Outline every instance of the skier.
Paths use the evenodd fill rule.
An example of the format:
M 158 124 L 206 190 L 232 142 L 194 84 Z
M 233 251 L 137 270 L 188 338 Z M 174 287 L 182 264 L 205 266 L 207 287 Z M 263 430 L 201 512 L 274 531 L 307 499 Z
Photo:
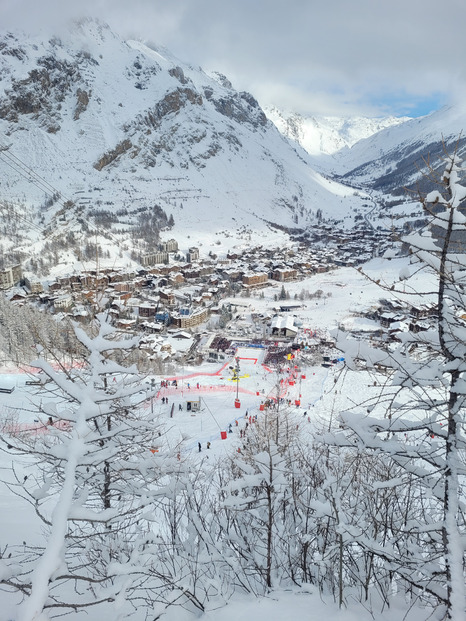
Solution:
M 198 442 L 198 452 L 201 452 L 201 444 L 202 443 Z

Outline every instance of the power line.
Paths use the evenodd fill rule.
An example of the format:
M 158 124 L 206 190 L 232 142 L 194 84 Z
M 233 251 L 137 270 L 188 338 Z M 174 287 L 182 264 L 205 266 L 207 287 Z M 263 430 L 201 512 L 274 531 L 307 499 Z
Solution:
M 3 201 L 0 205 L 0 209 L 2 207 L 9 211 L 13 212 L 14 216 L 19 220 L 21 220 L 28 224 L 32 228 L 36 230 L 36 231 L 45 235 L 45 229 L 44 229 L 25 216 L 17 212 L 13 206 L 14 205 L 5 204 Z
M 11 146 L 0 142 L 0 160 L 12 168 L 12 169 L 53 199 L 63 208 L 68 206 L 75 205 L 74 201 L 66 196 L 25 163 L 18 157 L 9 151 Z M 18 213 L 13 207 L 8 207 L 18 219 L 26 223 L 32 228 L 43 235 L 44 240 L 52 236 L 55 231 L 51 230 L 47 231 L 48 227 L 42 227 L 33 222 L 23 215 Z M 95 232 L 103 237 L 109 237 L 118 248 L 121 242 L 109 231 L 105 231 L 100 227 L 88 220 L 86 224 L 91 226 Z M 96 240 L 96 253 L 97 251 L 97 238 Z M 117 260 L 115 256 L 114 266 Z
M 74 202 L 67 197 L 50 183 L 38 174 L 18 157 L 9 151 L 10 147 L 0 142 L 0 158 L 17 172 L 18 172 L 37 187 L 46 193 L 59 198 L 63 207 L 66 202 Z

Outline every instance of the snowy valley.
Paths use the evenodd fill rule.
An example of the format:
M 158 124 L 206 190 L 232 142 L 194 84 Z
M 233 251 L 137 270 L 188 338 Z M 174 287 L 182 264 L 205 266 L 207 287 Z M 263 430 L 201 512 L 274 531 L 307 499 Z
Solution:
M 274 109 L 263 110 L 252 94 L 235 90 L 227 77 L 179 61 L 168 50 L 122 39 L 101 22 L 84 20 L 59 37 L 37 39 L 18 33 L 0 34 L 0 260 L 0 470 L 0 616 L 9 621 L 46 621 L 68 615 L 72 619 L 104 620 L 228 621 L 250 615 L 262 621 L 278 619 L 420 621 L 464 618 L 465 456 L 466 254 L 463 174 L 461 166 L 463 110 L 451 107 L 419 119 L 364 119 L 306 118 Z

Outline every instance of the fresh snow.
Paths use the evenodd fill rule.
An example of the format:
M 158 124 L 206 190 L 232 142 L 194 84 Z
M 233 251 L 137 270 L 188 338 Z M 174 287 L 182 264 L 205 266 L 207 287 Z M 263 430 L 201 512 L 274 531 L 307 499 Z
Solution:
M 265 109 L 267 116 L 285 136 L 297 142 L 312 156 L 332 155 L 345 148 L 351 148 L 358 142 L 375 134 L 383 129 L 404 123 L 410 117 L 396 117 L 378 118 L 356 117 L 345 118 L 321 116 L 302 116 L 296 113 L 285 112 L 273 107 Z
M 236 383 L 231 381 L 230 366 L 236 362 L 230 358 L 226 363 L 204 364 L 200 367 L 178 368 L 175 374 L 164 378 L 171 381 L 176 377 L 179 385 L 162 388 L 154 398 L 147 397 L 143 407 L 146 412 L 151 411 L 166 425 L 167 433 L 162 444 L 156 447 L 141 447 L 147 456 L 148 463 L 180 452 L 181 460 L 188 456 L 207 465 L 235 454 L 242 444 L 239 433 L 250 416 L 261 416 L 260 405 L 267 396 L 276 394 L 277 376 L 262 366 L 263 350 L 240 346 L 237 352 L 243 377 L 239 384 L 240 410 L 234 406 Z M 297 363 L 300 367 L 295 384 L 287 387 L 285 397 L 291 401 L 290 411 L 303 431 L 325 427 L 331 418 L 352 404 L 373 396 L 378 389 L 373 386 L 373 374 L 347 371 L 343 390 L 335 390 L 335 382 L 339 381 L 340 364 L 330 368 L 302 365 L 298 356 Z M 323 289 L 322 299 L 303 302 L 303 308 L 295 310 L 296 320 L 305 328 L 316 330 L 337 329 L 340 324 L 358 326 L 358 319 L 353 316 L 367 308 L 381 296 L 379 288 L 356 271 L 348 268 L 343 268 L 317 276 L 306 281 L 285 284 L 292 297 L 303 288 L 311 290 Z M 203 617 L 207 621 L 228 621 L 249 614 L 261 621 L 278 621 L 297 615 L 311 620 L 325 617 L 334 621 L 369 620 L 371 615 L 358 605 L 348 602 L 341 611 L 334 602 L 322 597 L 310 586 L 284 592 L 272 592 L 269 597 L 256 600 L 246 597 L 235 597 L 225 607 L 207 611 Z M 8 379 L 16 385 L 15 393 L 2 396 L 3 410 L 14 414 L 17 424 L 32 425 L 46 430 L 45 420 L 38 424 L 37 409 L 31 404 L 38 403 L 34 388 L 25 385 L 25 375 L 8 373 Z M 36 522 L 27 505 L 23 508 L 18 498 L 12 497 L 13 506 L 18 507 L 15 513 L 3 513 L 2 533 L 10 544 L 26 539 L 30 544 Z M 406 269 L 407 259 L 386 260 L 378 259 L 367 264 L 366 270 L 372 278 L 377 277 L 388 283 L 397 281 L 400 272 Z M 274 303 L 271 297 L 274 291 L 269 291 L 265 299 L 232 298 L 231 303 L 247 304 L 241 311 L 247 321 L 251 312 L 266 312 Z M 0 604 L 8 619 L 16 620 L 18 596 L 4 593 L 0 595 Z M 403 602 L 394 600 L 394 607 L 376 616 L 382 621 L 396 621 L 408 612 Z M 178 608 L 168 608 L 162 617 L 168 621 L 189 621 L 193 614 Z M 102 618 L 102 609 L 90 610 L 85 615 L 77 614 L 72 618 L 93 620 L 115 618 L 109 604 L 108 611 Z M 41 578 L 48 576 L 58 560 L 58 547 L 49 560 L 45 557 Z M 430 612 L 413 608 L 406 617 L 411 621 L 424 621 Z M 186 412 L 186 400 L 200 398 L 202 404 L 201 413 Z M 0 493 L 0 505 L 9 505 L 10 493 L 3 486 Z M 3 466 L 8 466 L 8 455 L 2 454 L 0 458 Z M 38 591 L 43 595 L 47 592 L 45 582 Z M 142 384 L 141 389 L 148 394 L 149 385 Z M 168 405 L 161 402 L 162 395 L 168 399 Z M 17 511 L 24 519 L 16 520 Z M 226 432 L 226 439 L 222 439 L 221 431 Z M 18 462 L 20 468 L 28 467 Z
M 11 85 L 11 76 L 25 80 L 37 59 L 55 49 L 62 60 L 72 61 L 83 50 L 98 62 L 84 68 L 81 85 L 92 90 L 91 103 L 79 119 L 72 121 L 74 99 L 63 101 L 59 133 L 48 132 L 25 115 L 19 125 L 0 119 L 0 128 L 11 153 L 27 164 L 29 172 L 12 171 L 7 161 L 0 156 L 0 173 L 6 178 L 2 198 L 10 200 L 24 218 L 24 203 L 29 240 L 21 249 L 40 253 L 44 239 L 81 228 L 75 213 L 70 210 L 62 221 L 57 204 L 49 209 L 38 208 L 47 195 L 43 181 L 77 203 L 82 219 L 90 207 L 133 210 L 108 244 L 114 252 L 107 264 L 112 267 L 119 258 L 124 265 L 134 265 L 124 244 L 125 226 L 134 222 L 138 209 L 157 202 L 175 219 L 176 229 L 166 235 L 176 237 L 183 253 L 192 245 L 224 257 L 229 250 L 253 245 L 287 246 L 287 235 L 269 224 L 312 226 L 317 208 L 323 209 L 325 217 L 342 219 L 372 200 L 367 193 L 329 179 L 330 173 L 343 173 L 404 145 L 419 142 L 419 149 L 442 132 L 455 135 L 464 113 L 455 109 L 440 111 L 425 119 L 340 120 L 327 117 L 308 119 L 267 111 L 286 139 L 271 124 L 252 130 L 219 116 L 205 94 L 206 88 L 218 99 L 236 94 L 226 81 L 180 62 L 163 48 L 153 49 L 135 41 L 124 42 L 105 27 L 94 23 L 76 28 L 63 42 L 25 39 L 21 44 L 28 54 L 22 61 L 13 56 L 2 66 L 5 92 Z M 149 465 L 174 454 L 206 465 L 237 455 L 243 443 L 239 434 L 250 416 L 261 416 L 260 404 L 277 390 L 277 377 L 262 365 L 263 351 L 238 345 L 242 377 L 238 389 L 241 407 L 235 408 L 236 386 L 229 369 L 236 361 L 177 369 L 172 374 L 153 378 L 171 382 L 151 398 L 148 384 L 141 384 L 144 413 L 154 412 L 168 430 L 160 446 L 141 446 Z M 407 258 L 390 260 L 376 259 L 364 266 L 370 280 L 348 267 L 285 286 L 292 298 L 303 289 L 324 291 L 321 299 L 306 301 L 293 314 L 298 325 L 342 338 L 348 330 L 370 331 L 375 323 L 359 316 L 383 295 L 376 283 L 404 283 L 415 270 Z M 363 354 L 388 364 L 402 361 L 398 352 L 376 358 L 363 340 L 349 343 L 346 360 L 329 368 L 301 363 L 294 384 L 287 385 L 285 395 L 290 401 L 289 410 L 304 434 L 312 429 L 326 429 L 337 414 L 379 394 L 378 375 L 356 369 L 356 358 Z M 343 610 L 307 585 L 284 592 L 273 592 L 266 598 L 235 597 L 224 607 L 207 611 L 202 618 L 208 621 L 228 621 L 246 616 L 262 621 L 280 621 L 294 616 L 312 621 L 325 617 L 332 621 L 364 621 L 373 618 L 369 611 L 348 599 Z M 67 516 L 83 517 L 79 505 L 71 506 L 73 468 L 82 448 L 77 420 L 69 458 L 68 479 L 51 519 L 56 527 L 41 562 L 32 576 L 33 595 L 20 610 L 18 594 L 0 592 L 2 618 L 17 621 L 31 618 L 48 596 L 48 579 L 59 566 Z M 153 168 L 142 166 L 149 149 L 139 122 L 148 109 L 182 84 L 173 72 L 181 67 L 188 86 L 205 98 L 203 110 L 189 105 L 156 131 L 174 140 Z M 25 382 L 25 375 L 10 367 L 2 368 L 2 384 L 15 385 L 15 393 L 2 395 L 3 424 L 28 433 L 48 433 L 45 414 L 40 412 L 41 400 Z M 0 545 L 43 541 L 32 508 L 2 485 L 0 492 L 2 523 Z M 424 621 L 433 614 L 395 599 L 392 608 L 376 615 L 382 621 Z M 96 160 L 128 135 L 141 150 L 97 172 L 93 166 Z M 251 326 L 250 313 L 270 311 L 277 288 L 266 290 L 265 298 L 231 298 L 230 303 L 243 304 L 244 326 Z M 72 615 L 75 619 L 118 619 L 117 605 Z M 378 449 L 383 442 L 370 436 L 369 426 L 382 412 L 376 407 L 360 419 L 361 433 Z M 162 612 L 165 621 L 190 621 L 193 614 L 173 606 Z M 1 453 L 0 467 L 8 468 L 12 459 L 21 477 L 32 465 Z M 400 430 L 413 421 L 423 422 L 424 411 L 414 411 L 394 421 Z M 83 269 L 83 261 L 71 265 L 66 256 L 53 274 Z M 424 274 L 414 274 L 416 290 L 432 291 L 431 282 Z M 433 241 L 415 234 L 411 238 L 418 241 L 427 257 Z M 201 398 L 201 413 L 187 412 L 186 401 Z M 433 374 L 442 375 L 435 361 L 424 368 L 426 383 Z M 463 544 L 458 540 L 450 553 L 459 563 Z M 419 449 L 428 453 L 436 443 L 425 437 Z M 407 289 L 404 300 L 414 304 L 422 300 Z M 382 447 L 395 453 L 399 444 L 388 439 Z M 465 198 L 453 177 L 456 203 Z M 47 496 L 47 482 L 37 491 L 36 498 Z M 424 342 L 435 342 L 436 335 L 427 331 Z M 209 146 L 219 146 L 219 152 L 208 158 Z M 9 567 L 2 561 L 0 575 L 6 575 Z M 96 391 L 88 387 L 89 406 Z M 455 601 L 455 610 L 462 610 L 463 602 Z M 464 217 L 458 214 L 456 222 L 464 226 Z M 392 479 L 383 485 L 395 485 L 399 479 Z M 325 513 L 325 504 L 315 508 Z M 92 232 L 98 229 L 88 220 Z M 186 136 L 195 137 L 187 145 Z
M 2 199 L 11 203 L 25 240 L 15 246 L 13 250 L 40 258 L 44 245 L 74 232 L 82 246 L 92 234 L 115 261 L 117 254 L 130 264 L 131 242 L 126 230 L 136 224 L 139 213 L 159 204 L 176 221 L 172 234 L 180 239 L 180 249 L 184 252 L 197 241 L 196 237 L 201 231 L 213 242 L 241 241 L 246 234 L 261 242 L 277 234 L 272 226 L 305 228 L 314 226 L 317 210 L 321 210 L 325 218 L 352 221 L 354 210 L 363 208 L 364 198 L 350 188 L 323 178 L 316 171 L 308 154 L 281 134 L 246 95 L 200 69 L 182 63 L 166 50 L 150 48 L 138 41 L 124 41 L 102 24 L 85 21 L 58 39 L 25 38 L 20 35 L 3 35 L 7 44 L 22 51 L 22 61 L 4 53 L 0 58 L 0 75 L 3 87 L 2 105 L 10 105 L 13 85 L 41 67 L 36 64 L 39 59 L 50 57 L 62 63 L 78 63 L 72 87 L 64 95 L 53 93 L 47 98 L 47 107 L 35 115 L 19 113 L 16 121 L 0 118 L 0 150 L 0 173 L 7 182 L 2 185 Z M 103 231 L 88 214 L 89 210 L 128 214 L 119 216 L 110 233 Z M 131 140 L 131 149 L 99 171 L 93 166 L 103 155 L 115 149 L 124 140 Z M 198 99 L 166 113 L 164 101 L 187 89 Z M 87 108 L 75 119 L 77 89 L 90 93 Z M 62 198 L 50 207 L 42 206 L 55 190 Z M 150 121 L 158 104 L 164 113 L 158 121 Z M 68 264 L 72 258 L 61 250 L 61 264 Z M 86 239 L 81 232 L 83 219 L 90 229 Z M 66 199 L 75 202 L 74 208 L 63 208 Z M 5 249 L 13 249 L 11 240 L 4 238 Z M 55 123 L 60 129 L 47 130 L 50 123 Z M 220 103 L 227 112 L 219 112 Z

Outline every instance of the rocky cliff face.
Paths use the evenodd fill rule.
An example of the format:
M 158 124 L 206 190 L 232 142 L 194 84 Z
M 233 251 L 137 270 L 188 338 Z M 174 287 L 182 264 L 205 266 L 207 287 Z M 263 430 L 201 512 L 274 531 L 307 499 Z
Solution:
M 7 135 L 26 125 L 34 131 L 34 125 L 50 133 L 60 132 L 64 120 L 80 121 L 90 106 L 115 117 L 113 126 L 126 136 L 108 148 L 93 165 L 99 171 L 127 152 L 134 142 L 136 149 L 130 157 L 140 154 L 142 164 L 153 167 L 156 163 L 153 155 L 171 152 L 181 133 L 177 118 L 185 112 L 194 118 L 204 115 L 203 125 L 214 126 L 213 118 L 205 119 L 209 107 L 226 119 L 253 130 L 267 127 L 267 119 L 257 102 L 249 93 L 236 93 L 225 77 L 219 93 L 218 83 L 201 74 L 207 84 L 197 86 L 181 67 L 166 61 L 164 69 L 155 59 L 153 51 L 139 46 L 137 50 L 117 38 L 106 26 L 93 21 L 86 21 L 76 26 L 80 37 L 70 42 L 55 38 L 28 46 L 17 35 L 5 34 L 0 45 L 0 76 L 4 86 L 3 95 L 0 99 L 0 119 L 7 123 Z M 200 144 L 204 147 L 202 155 L 197 148 L 196 157 L 184 157 L 182 164 L 199 166 L 199 155 L 206 159 L 215 155 L 221 150 L 219 141 L 209 139 L 207 131 L 189 130 L 183 125 L 182 132 L 188 144 Z M 136 105 L 125 114 L 121 114 L 127 106 L 119 102 L 120 115 L 108 109 L 109 102 L 97 91 L 108 90 L 108 81 L 113 72 L 123 75 L 118 85 L 122 101 L 126 99 L 125 92 L 129 88 L 132 92 L 129 100 Z M 116 62 L 99 52 L 99 44 L 102 49 L 119 47 Z M 232 137 L 236 132 L 231 127 L 222 135 L 228 135 L 226 145 L 238 142 Z M 91 53 L 88 38 L 94 36 L 99 41 Z M 11 58 L 21 61 L 13 66 Z M 138 98 L 133 89 L 142 93 Z M 169 162 L 174 165 L 173 158 L 168 157 Z
M 100 22 L 85 20 L 57 38 L 39 39 L 16 33 L 0 33 L 0 136 L 0 167 L 2 199 L 26 206 L 31 228 L 23 220 L 20 229 L 32 239 L 33 232 L 42 226 L 45 235 L 77 236 L 104 227 L 108 239 L 125 239 L 128 249 L 149 250 L 150 240 L 136 238 L 144 229 L 139 222 L 155 213 L 163 213 L 166 221 L 175 222 L 174 235 L 182 228 L 186 237 L 196 231 L 233 234 L 240 230 L 264 232 L 271 226 L 283 228 L 312 226 L 318 209 L 330 218 L 340 218 L 362 203 L 351 189 L 327 183 L 313 169 L 306 153 L 289 142 L 267 118 L 252 94 L 236 91 L 226 77 L 219 74 L 209 75 L 172 57 L 166 50 L 150 48 L 137 41 L 124 41 Z M 348 203 L 342 204 L 342 196 L 348 196 Z

